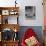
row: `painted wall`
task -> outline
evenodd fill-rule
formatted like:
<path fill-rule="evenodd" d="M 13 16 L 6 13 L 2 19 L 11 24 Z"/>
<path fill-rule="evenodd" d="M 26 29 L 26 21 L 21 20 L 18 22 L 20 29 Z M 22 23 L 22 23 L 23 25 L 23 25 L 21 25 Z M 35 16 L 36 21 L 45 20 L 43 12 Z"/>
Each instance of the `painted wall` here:
<path fill-rule="evenodd" d="M 42 0 L 17 0 L 17 2 L 18 4 L 16 5 L 20 7 L 19 12 L 20 17 L 19 18 L 19 24 L 22 26 L 43 26 L 43 11 Z M 25 15 L 25 6 L 36 6 L 36 19 L 35 20 L 31 20 L 30 18 L 30 20 L 26 20 Z M 12 6 L 16 6 L 15 5 L 14 1 L 16 0 L 0 0 L 0 6 L 2 7 L 6 6 L 5 7 L 9 6 L 8 7 Z"/>

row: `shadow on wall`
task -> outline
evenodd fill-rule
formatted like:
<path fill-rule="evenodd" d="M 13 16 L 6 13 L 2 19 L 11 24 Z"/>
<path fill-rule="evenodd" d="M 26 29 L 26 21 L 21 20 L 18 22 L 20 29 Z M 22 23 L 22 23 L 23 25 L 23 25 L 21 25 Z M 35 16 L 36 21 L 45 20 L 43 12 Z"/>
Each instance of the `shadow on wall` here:
<path fill-rule="evenodd" d="M 34 31 L 35 32 L 36 32 L 38 38 L 41 43 L 43 43 L 43 33 L 42 26 L 21 26 L 20 28 L 19 37 L 20 41 L 21 41 L 23 37 L 25 32 L 28 28 L 32 28 Z"/>

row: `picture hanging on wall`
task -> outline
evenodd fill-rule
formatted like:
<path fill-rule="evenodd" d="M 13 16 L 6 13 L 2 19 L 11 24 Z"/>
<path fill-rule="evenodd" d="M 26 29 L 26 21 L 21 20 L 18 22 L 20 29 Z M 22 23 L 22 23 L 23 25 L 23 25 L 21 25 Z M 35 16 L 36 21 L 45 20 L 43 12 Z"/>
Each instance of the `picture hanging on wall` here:
<path fill-rule="evenodd" d="M 25 15 L 26 19 L 33 19 L 33 21 L 36 17 L 36 7 L 34 6 L 25 6 Z"/>

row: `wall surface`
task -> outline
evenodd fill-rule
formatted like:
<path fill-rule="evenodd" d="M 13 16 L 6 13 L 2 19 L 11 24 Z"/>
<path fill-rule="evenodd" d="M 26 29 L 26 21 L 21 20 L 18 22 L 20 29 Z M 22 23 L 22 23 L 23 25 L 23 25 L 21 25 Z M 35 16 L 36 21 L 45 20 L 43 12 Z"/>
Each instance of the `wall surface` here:
<path fill-rule="evenodd" d="M 41 8 L 43 8 L 42 4 L 42 0 L 24 0 L 26 1 L 21 0 L 20 2 L 21 6 L 20 11 L 21 9 L 20 14 L 20 19 L 21 17 L 20 24 L 23 26 L 43 26 L 43 9 Z M 25 17 L 25 8 L 24 10 L 25 6 L 36 6 L 36 19 L 34 20 L 26 20 Z"/>
<path fill-rule="evenodd" d="M 19 22 L 20 26 L 43 26 L 43 11 L 42 0 L 17 0 L 17 2 L 18 4 L 16 5 L 20 7 L 19 12 L 20 17 L 19 18 Z M 35 20 L 31 20 L 30 18 L 30 20 L 26 20 L 25 15 L 25 6 L 36 6 L 36 12 L 35 10 L 36 14 L 36 19 Z M 15 6 L 15 5 L 14 1 L 16 0 L 0 0 L 0 7 L 4 7 L 5 6 L 6 7 Z"/>

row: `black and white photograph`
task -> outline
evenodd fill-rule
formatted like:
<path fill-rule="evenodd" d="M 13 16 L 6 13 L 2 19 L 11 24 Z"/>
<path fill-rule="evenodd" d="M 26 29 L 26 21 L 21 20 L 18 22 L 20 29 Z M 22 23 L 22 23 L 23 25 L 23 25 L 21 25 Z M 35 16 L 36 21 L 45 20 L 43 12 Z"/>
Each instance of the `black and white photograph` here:
<path fill-rule="evenodd" d="M 25 6 L 25 18 L 28 19 L 35 19 L 36 17 L 36 7 L 34 6 Z"/>

